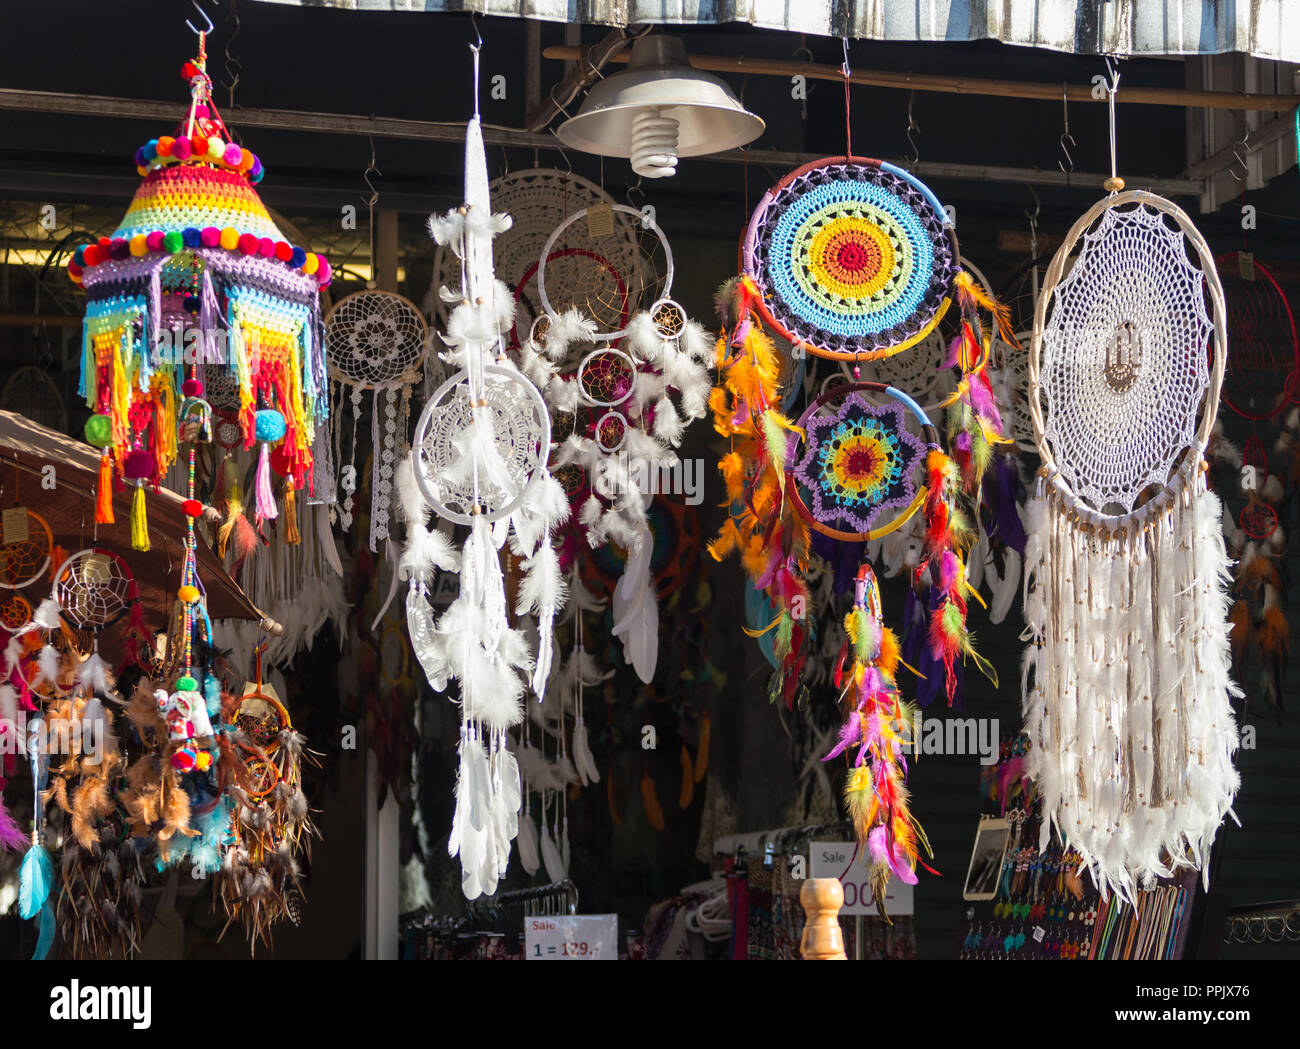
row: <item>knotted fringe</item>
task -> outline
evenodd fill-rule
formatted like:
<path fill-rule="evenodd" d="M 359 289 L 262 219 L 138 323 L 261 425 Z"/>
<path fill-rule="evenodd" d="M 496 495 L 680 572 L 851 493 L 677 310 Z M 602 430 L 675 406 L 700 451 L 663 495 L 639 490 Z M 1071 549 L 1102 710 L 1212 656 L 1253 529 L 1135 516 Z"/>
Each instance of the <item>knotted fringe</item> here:
<path fill-rule="evenodd" d="M 1228 815 L 1241 779 L 1232 762 L 1239 736 L 1228 697 L 1242 695 L 1231 679 L 1228 625 L 1229 563 L 1221 531 L 1219 499 L 1205 487 L 1199 454 L 1191 456 L 1166 496 L 1119 520 L 1084 513 L 1050 480 L 1041 480 L 1029 507 L 1029 535 L 1024 564 L 1025 653 L 1022 676 L 1024 726 L 1033 743 L 1026 760 L 1044 799 L 1043 846 L 1052 826 L 1080 852 L 1101 890 L 1132 900 L 1138 886 L 1188 866 L 1202 869 L 1208 886 L 1208 855 L 1220 822 Z"/>

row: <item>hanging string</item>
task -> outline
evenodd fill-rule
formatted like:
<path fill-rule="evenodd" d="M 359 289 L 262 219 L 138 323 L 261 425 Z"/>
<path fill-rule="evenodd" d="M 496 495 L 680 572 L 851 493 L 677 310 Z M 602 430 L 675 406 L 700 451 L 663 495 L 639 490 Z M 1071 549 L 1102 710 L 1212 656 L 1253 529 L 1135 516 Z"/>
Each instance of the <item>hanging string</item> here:
<path fill-rule="evenodd" d="M 851 69 L 849 59 L 849 44 L 847 36 L 842 36 L 843 59 L 841 70 L 844 82 L 846 147 L 845 154 L 847 160 L 853 157 L 851 129 Z"/>
<path fill-rule="evenodd" d="M 482 36 L 478 28 L 476 15 L 471 11 L 471 18 L 476 37 L 476 43 L 469 45 L 473 58 L 473 96 L 474 102 L 473 113 L 475 121 L 480 118 L 479 88 L 480 72 L 480 53 L 483 42 Z"/>
<path fill-rule="evenodd" d="M 1110 192 L 1115 193 L 1122 189 L 1124 184 L 1117 172 L 1117 136 L 1116 99 L 1120 77 L 1118 66 L 1112 60 L 1110 56 L 1105 56 L 1108 78 L 1107 89 L 1109 130 L 1110 164 L 1110 177 L 1103 186 Z"/>

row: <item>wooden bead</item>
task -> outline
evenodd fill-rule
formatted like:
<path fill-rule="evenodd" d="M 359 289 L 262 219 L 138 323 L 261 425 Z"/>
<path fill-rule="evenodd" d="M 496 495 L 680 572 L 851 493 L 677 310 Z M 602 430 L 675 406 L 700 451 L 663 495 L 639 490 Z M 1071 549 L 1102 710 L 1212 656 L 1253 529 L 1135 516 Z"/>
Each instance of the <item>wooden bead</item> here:
<path fill-rule="evenodd" d="M 847 960 L 838 915 L 844 901 L 843 887 L 837 878 L 810 878 L 805 881 L 800 893 L 800 901 L 805 911 L 806 919 L 800 946 L 801 955 L 806 960 Z"/>
<path fill-rule="evenodd" d="M 1118 192 L 1124 190 L 1125 182 L 1121 177 L 1113 176 L 1106 179 L 1103 184 L 1103 188 L 1109 192 Z"/>

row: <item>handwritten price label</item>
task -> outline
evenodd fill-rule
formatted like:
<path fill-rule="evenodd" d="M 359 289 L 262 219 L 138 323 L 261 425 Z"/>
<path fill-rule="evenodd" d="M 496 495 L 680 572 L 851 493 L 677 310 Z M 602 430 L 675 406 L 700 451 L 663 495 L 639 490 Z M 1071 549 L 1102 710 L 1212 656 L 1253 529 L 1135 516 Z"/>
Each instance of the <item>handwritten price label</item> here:
<path fill-rule="evenodd" d="M 870 888 L 869 871 L 860 850 L 851 867 L 849 863 L 854 854 L 854 843 L 834 842 L 811 842 L 809 846 L 811 862 L 811 878 L 837 878 L 841 880 L 844 894 L 844 904 L 840 911 L 840 915 L 877 915 L 878 911 Z M 914 911 L 913 887 L 891 877 L 886 890 L 886 907 L 890 915 L 912 915 Z"/>
<path fill-rule="evenodd" d="M 529 917 L 525 919 L 525 958 L 529 960 L 618 960 L 618 922 L 617 915 L 547 916 Z"/>

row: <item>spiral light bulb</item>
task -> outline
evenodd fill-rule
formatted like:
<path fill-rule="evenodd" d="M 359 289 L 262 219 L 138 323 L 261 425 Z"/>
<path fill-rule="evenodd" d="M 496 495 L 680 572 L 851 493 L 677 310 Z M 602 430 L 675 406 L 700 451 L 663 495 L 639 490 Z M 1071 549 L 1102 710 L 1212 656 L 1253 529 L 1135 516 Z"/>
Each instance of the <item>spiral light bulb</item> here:
<path fill-rule="evenodd" d="M 651 178 L 670 177 L 676 173 L 679 125 L 675 118 L 664 116 L 661 108 L 653 107 L 638 113 L 633 117 L 630 161 L 633 171 L 642 177 Z"/>

